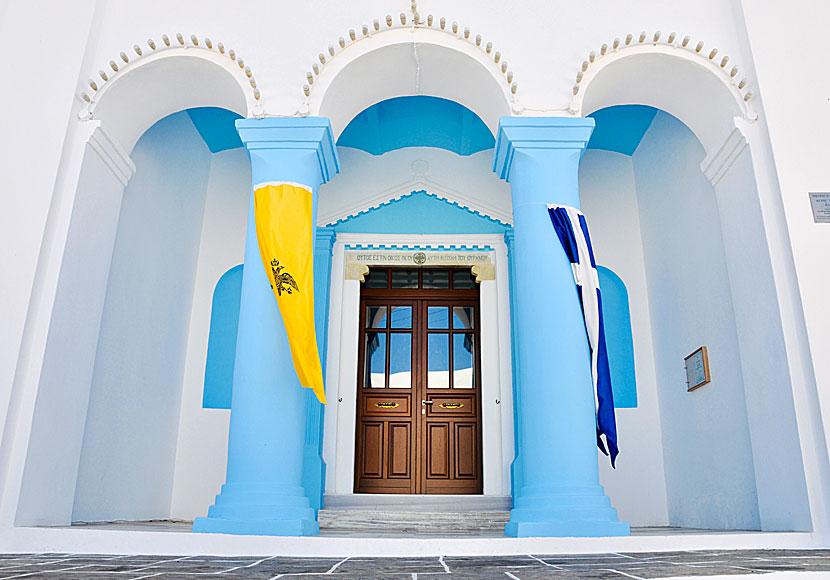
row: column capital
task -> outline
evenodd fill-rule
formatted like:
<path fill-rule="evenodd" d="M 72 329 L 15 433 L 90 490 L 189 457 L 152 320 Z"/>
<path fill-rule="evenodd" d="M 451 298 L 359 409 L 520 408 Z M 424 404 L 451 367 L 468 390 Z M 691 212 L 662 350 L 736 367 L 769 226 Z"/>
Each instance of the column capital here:
<path fill-rule="evenodd" d="M 340 164 L 329 119 L 322 117 L 267 117 L 259 119 L 250 118 L 236 120 L 236 128 L 248 152 L 261 152 L 265 150 L 282 151 L 312 151 L 316 153 L 319 166 L 320 183 L 324 184 L 340 171 Z"/>
<path fill-rule="evenodd" d="M 493 171 L 501 178 L 510 181 L 510 173 L 516 151 L 523 150 L 531 154 L 535 151 L 555 149 L 561 149 L 583 153 L 595 125 L 594 119 L 578 117 L 502 117 L 500 120 L 494 155 Z"/>
<path fill-rule="evenodd" d="M 321 227 L 317 227 L 315 231 L 315 246 L 314 244 L 315 253 L 324 253 L 331 255 L 335 240 L 336 240 L 336 233 L 333 228 L 326 226 Z"/>

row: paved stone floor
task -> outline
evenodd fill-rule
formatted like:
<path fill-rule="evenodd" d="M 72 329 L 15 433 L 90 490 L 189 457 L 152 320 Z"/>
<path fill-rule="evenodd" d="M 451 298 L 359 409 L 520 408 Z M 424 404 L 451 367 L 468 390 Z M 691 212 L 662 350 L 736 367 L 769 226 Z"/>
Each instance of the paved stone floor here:
<path fill-rule="evenodd" d="M 349 558 L 341 559 L 272 557 L 268 558 L 191 556 L 185 557 L 73 555 L 57 554 L 0 555 L 0 580 L 16 578 L 47 578 L 51 580 L 79 580 L 88 578 L 98 580 L 135 580 L 152 578 L 163 580 L 197 580 L 201 578 L 289 579 L 296 578 L 343 580 L 438 580 L 445 576 L 450 580 L 623 579 L 647 579 L 698 576 L 762 574 L 773 572 L 796 572 L 812 578 L 830 577 L 830 550 L 814 551 L 702 551 L 641 554 L 539 555 L 492 557 L 390 558 Z"/>

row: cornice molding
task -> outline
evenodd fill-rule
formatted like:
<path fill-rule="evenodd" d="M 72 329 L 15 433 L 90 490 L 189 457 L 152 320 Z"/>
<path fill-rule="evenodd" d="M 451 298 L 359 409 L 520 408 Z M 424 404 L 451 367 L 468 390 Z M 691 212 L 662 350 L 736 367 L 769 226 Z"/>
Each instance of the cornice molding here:
<path fill-rule="evenodd" d="M 91 150 L 95 152 L 121 184 L 126 187 L 130 179 L 136 170 L 136 166 L 126 151 L 104 130 L 103 126 L 99 124 L 93 131 L 89 137 L 88 144 Z"/>
<path fill-rule="evenodd" d="M 362 200 L 346 208 L 342 208 L 318 217 L 318 224 L 322 226 L 336 225 L 358 216 L 363 215 L 394 202 L 416 194 L 422 194 L 430 196 L 476 215 L 503 225 L 512 227 L 512 215 L 480 202 L 436 183 L 423 176 L 385 190 L 371 197 Z"/>
<path fill-rule="evenodd" d="M 700 166 L 704 174 L 709 180 L 715 188 L 723 178 L 730 170 L 739 157 L 748 146 L 746 139 L 740 129 L 735 127 L 727 136 L 720 146 L 705 157 Z"/>

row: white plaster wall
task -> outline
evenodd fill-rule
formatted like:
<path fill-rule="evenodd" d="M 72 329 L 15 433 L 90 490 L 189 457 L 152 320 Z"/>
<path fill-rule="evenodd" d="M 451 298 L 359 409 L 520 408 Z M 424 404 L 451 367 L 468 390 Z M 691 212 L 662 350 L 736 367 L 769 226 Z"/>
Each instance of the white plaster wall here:
<path fill-rule="evenodd" d="M 830 131 L 830 69 L 827 65 L 826 22 L 830 21 L 830 4 L 812 0 L 794 0 L 785 11 L 771 3 L 740 1 L 746 28 L 747 49 L 751 49 L 763 104 L 762 123 L 768 127 L 770 143 L 763 134 L 752 153 L 770 147 L 776 165 L 766 167 L 767 186 L 780 196 L 771 208 L 767 205 L 765 219 L 771 223 L 770 208 L 777 212 L 782 205 L 787 223 L 777 225 L 783 232 L 780 247 L 772 250 L 785 256 L 777 265 L 776 274 L 785 322 L 785 337 L 791 352 L 809 341 L 810 355 L 791 359 L 798 420 L 803 429 L 800 434 L 808 475 L 814 529 L 826 536 L 830 530 L 830 470 L 828 466 L 828 446 L 830 437 L 830 358 L 826 354 L 830 348 L 830 271 L 827 267 L 827 257 L 830 253 L 830 225 L 814 223 L 808 195 L 812 191 L 830 192 L 827 136 Z M 794 260 L 794 269 L 789 257 L 790 243 Z"/>
<path fill-rule="evenodd" d="M 416 190 L 422 189 L 443 196 L 498 219 L 512 222 L 512 209 L 509 185 L 498 178 L 492 169 L 493 150 L 484 150 L 469 156 L 460 156 L 450 151 L 429 147 L 410 147 L 396 150 L 377 156 L 350 147 L 337 147 L 341 163 L 341 173 L 320 189 L 318 212 L 318 225 L 323 225 Z"/>
<path fill-rule="evenodd" d="M 12 396 L 12 387 L 18 365 L 18 355 L 28 351 L 23 339 L 24 326 L 30 309 L 30 302 L 54 189 L 61 177 L 60 166 L 71 111 L 77 106 L 74 96 L 79 74 L 94 25 L 95 1 L 83 0 L 77 3 L 53 5 L 49 2 L 3 2 L 0 6 L 0 34 L 8 46 L 26 46 L 26 60 L 32 67 L 20 67 L 20 59 L 8 58 L 0 62 L 0 74 L 5 81 L 0 100 L 1 110 L 16 113 L 4 115 L 0 123 L 0 133 L 5 137 L 0 150 L 0 168 L 3 209 L 0 213 L 0 349 L 0 432 L 4 448 L 0 450 L 0 467 L 5 469 L 14 430 L 29 430 L 28 420 L 14 416 L 9 418 L 9 432 L 3 433 Z M 55 52 L 51 43 L 30 41 L 34 25 L 24 23 L 37 23 L 38 33 L 50 38 L 62 38 L 63 49 Z M 6 504 L 2 517 L 4 522 L 15 506 Z M 29 80 L 40 87 L 37 91 L 23 90 Z M 20 391 L 15 398 L 17 402 L 34 398 Z M 7 491 L 10 486 L 0 473 L 0 489 Z M 42 16 L 47 10 L 51 17 L 46 20 Z M 41 75 L 43 70 L 51 70 L 49 75 Z"/>
<path fill-rule="evenodd" d="M 616 469 L 612 469 L 606 455 L 599 454 L 600 480 L 620 518 L 634 526 L 659 526 L 668 524 L 667 504 L 659 407 L 646 276 L 632 158 L 623 154 L 599 150 L 587 150 L 582 160 L 579 173 L 581 206 L 589 225 L 597 263 L 613 270 L 624 282 L 628 291 L 634 347 L 638 407 L 616 410 L 618 439 L 621 451 L 616 463 Z"/>
<path fill-rule="evenodd" d="M 830 315 L 825 297 L 830 284 L 823 259 L 830 244 L 830 226 L 812 223 L 806 191 L 817 189 L 827 191 L 825 136 L 830 128 L 830 113 L 826 102 L 830 81 L 822 42 L 828 5 L 810 0 L 799 0 L 783 13 L 770 3 L 742 2 L 750 42 L 743 43 L 732 2 L 705 0 L 692 4 L 656 4 L 642 0 L 623 5 L 539 3 L 520 11 L 508 3 L 462 0 L 450 4 L 421 0 L 418 9 L 469 26 L 502 49 L 520 84 L 518 110 L 564 111 L 570 101 L 572 78 L 588 51 L 628 31 L 676 30 L 704 40 L 750 72 L 750 88 L 764 98 L 760 139 L 765 141 L 768 122 L 778 170 L 771 180 L 780 180 L 798 275 L 776 265 L 778 292 L 796 295 L 784 315 L 789 321 L 801 316 L 799 299 L 803 298 L 807 323 L 803 343 L 799 323 L 787 322 L 787 344 L 801 346 L 809 339 L 813 357 L 807 350 L 790 356 L 800 359 L 796 387 L 805 393 L 797 403 L 802 440 L 825 437 L 821 417 L 810 416 L 816 378 L 823 409 L 828 409 L 826 384 L 830 384 L 830 361 L 821 355 L 830 345 Z M 22 89 L 5 91 L 0 97 L 6 111 L 21 111 L 3 120 L 3 132 L 17 136 L 1 154 L 4 192 L 26 191 L 26 196 L 7 195 L 8 211 L 0 215 L 1 264 L 7 281 L 0 286 L 0 312 L 3 324 L 0 347 L 0 423 L 5 413 L 20 344 L 24 341 L 23 326 L 54 183 L 62 178 L 59 166 L 68 121 L 71 130 L 79 125 L 70 112 L 81 104 L 73 95 L 101 67 L 142 38 L 193 32 L 234 46 L 254 70 L 268 113 L 291 113 L 302 106 L 304 73 L 318 52 L 361 22 L 406 10 L 378 0 L 336 5 L 319 0 L 291 5 L 291 20 L 304 26 L 283 25 L 275 35 L 273 22 L 286 22 L 284 8 L 261 0 L 246 5 L 260 18 L 229 18 L 227 6 L 218 2 L 181 2 L 174 5 L 156 0 L 140 5 L 106 4 L 95 14 L 93 2 L 74 3 L 71 8 L 42 3 L 3 3 L 1 25 L 9 46 L 26 46 L 26 68 L 9 59 L 1 70 Z M 9 457 L 25 455 L 27 417 L 12 417 L 3 439 L 0 469 L 10 469 L 18 479 L 23 465 Z M 828 479 L 826 441 L 822 441 L 810 468 L 816 476 L 811 497 L 815 505 L 824 503 Z M 37 380 L 22 384 L 15 409 L 34 401 Z M 761 92 L 754 85 L 750 43 L 761 83 Z M 788 252 L 790 239 L 785 238 L 776 252 Z M 590 13 L 590 26 L 573 27 L 571 23 L 584 21 Z M 39 41 L 32 43 L 29 33 L 37 28 Z M 763 171 L 772 175 L 776 168 L 765 164 Z M 792 78 L 803 79 L 794 92 Z M 767 224 L 776 218 L 765 212 Z M 444 74 L 464 74 L 456 69 Z"/>
<path fill-rule="evenodd" d="M 218 409 L 206 409 L 202 407 L 205 369 L 213 294 L 216 284 L 221 276 L 231 268 L 243 262 L 249 198 L 251 185 L 251 171 L 247 153 L 242 147 L 213 154 L 207 191 L 187 345 L 184 375 L 171 509 L 171 517 L 189 520 L 206 513 L 225 478 L 230 410 Z"/>
<path fill-rule="evenodd" d="M 763 530 L 811 530 L 811 525 L 801 450 L 799 443 L 791 376 L 770 254 L 753 167 L 752 151 L 737 128 L 717 155 L 707 157 L 702 166 L 714 185 L 718 204 L 739 342 L 758 498 L 760 522 Z"/>
<path fill-rule="evenodd" d="M 40 378 L 15 523 L 19 525 L 66 525 L 70 523 L 81 448 L 94 364 L 124 186 L 108 164 L 110 151 L 103 152 L 98 144 L 105 139 L 98 128 L 95 138 L 96 144 L 86 144 L 81 175 L 71 209 L 71 218 L 62 259 L 53 309 L 48 319 L 49 330 Z"/>
<path fill-rule="evenodd" d="M 184 112 L 166 118 L 150 129 L 131 154 L 137 169 L 124 194 L 97 350 L 72 517 L 74 521 L 169 518 L 182 374 L 210 160 L 209 151 Z"/>
<path fill-rule="evenodd" d="M 443 15 L 449 23 L 459 21 L 459 33 L 469 26 L 472 38 L 481 33 L 485 42 L 492 41 L 517 76 L 519 105 L 531 109 L 564 111 L 570 102 L 573 79 L 587 53 L 628 33 L 663 30 L 664 36 L 674 29 L 681 36 L 688 33 L 731 56 L 732 62 L 743 63 L 745 55 L 736 36 L 731 3 L 720 0 L 703 0 L 693 3 L 656 3 L 643 0 L 618 4 L 605 2 L 575 3 L 542 2 L 520 3 L 472 0 L 445 1 L 423 0 L 417 3 L 420 15 L 434 14 L 436 22 Z M 348 29 L 355 29 L 360 39 L 360 27 L 390 14 L 397 20 L 399 12 L 409 13 L 409 2 L 391 3 L 385 0 L 363 0 L 358 3 L 334 3 L 324 0 L 311 0 L 286 6 L 262 0 L 247 1 L 244 13 L 229 12 L 226 4 L 216 1 L 186 1 L 173 4 L 160 0 L 150 0 L 140 5 L 110 3 L 100 23 L 101 39 L 93 52 L 96 70 L 123 51 L 130 51 L 133 43 L 165 33 L 172 39 L 179 30 L 188 38 L 192 32 L 235 49 L 251 68 L 261 89 L 265 113 L 289 115 L 301 109 L 305 101 L 302 90 L 306 72 L 330 43 L 339 50 L 338 37 L 348 38 Z M 459 69 L 451 68 L 441 73 L 443 77 L 460 74 Z M 416 93 L 419 84 L 413 71 L 411 90 Z M 436 71 L 424 71 L 424 79 Z M 247 18 L 243 14 L 254 14 L 257 18 Z"/>
<path fill-rule="evenodd" d="M 760 525 L 736 325 L 714 189 L 698 167 L 704 155 L 702 146 L 687 128 L 671 116 L 659 111 L 633 158 L 646 269 L 663 440 L 669 521 L 672 526 L 707 528 L 757 529 Z M 712 382 L 690 393 L 686 391 L 683 358 L 704 344 L 708 347 Z"/>

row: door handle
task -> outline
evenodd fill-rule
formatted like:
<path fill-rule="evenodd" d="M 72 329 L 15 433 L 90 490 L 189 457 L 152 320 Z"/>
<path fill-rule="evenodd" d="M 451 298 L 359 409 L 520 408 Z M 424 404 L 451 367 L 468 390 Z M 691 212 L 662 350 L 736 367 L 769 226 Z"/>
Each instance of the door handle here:
<path fill-rule="evenodd" d="M 432 401 L 422 400 L 422 405 L 431 405 L 435 403 Z"/>

